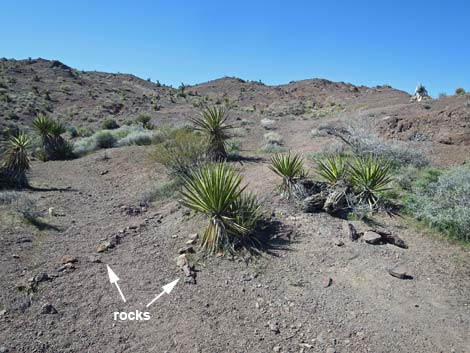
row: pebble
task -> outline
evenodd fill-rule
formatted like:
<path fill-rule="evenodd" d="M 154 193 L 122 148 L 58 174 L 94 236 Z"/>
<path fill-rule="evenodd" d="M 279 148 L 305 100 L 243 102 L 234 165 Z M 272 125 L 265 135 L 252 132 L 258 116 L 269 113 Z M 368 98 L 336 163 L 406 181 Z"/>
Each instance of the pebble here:
<path fill-rule="evenodd" d="M 343 246 L 344 244 L 344 243 L 340 238 L 339 240 L 338 238 L 334 240 L 334 245 L 338 246 L 339 247 Z"/>
<path fill-rule="evenodd" d="M 195 239 L 191 239 L 187 240 L 185 244 L 188 245 L 192 245 L 196 244 L 197 240 Z"/>
<path fill-rule="evenodd" d="M 190 253 L 194 253 L 194 250 L 192 246 L 186 246 L 184 247 L 179 249 L 178 252 L 179 254 Z"/>
<path fill-rule="evenodd" d="M 60 272 L 66 271 L 70 271 L 75 269 L 75 265 L 74 267 L 73 263 L 69 262 L 67 263 L 66 263 L 58 268 L 57 271 Z"/>
<path fill-rule="evenodd" d="M 280 333 L 279 324 L 276 322 L 270 322 L 269 325 L 270 330 L 276 334 L 279 334 Z"/>
<path fill-rule="evenodd" d="M 97 252 L 100 253 L 104 252 L 108 250 L 108 246 L 105 244 L 100 244 L 97 248 Z"/>
<path fill-rule="evenodd" d="M 176 262 L 177 266 L 181 268 L 186 265 L 188 264 L 188 260 L 185 254 L 181 254 L 183 255 L 178 256 L 176 260 Z"/>
<path fill-rule="evenodd" d="M 193 234 L 189 234 L 188 237 L 190 240 L 197 240 L 199 236 L 198 237 L 198 233 L 191 233 Z"/>
<path fill-rule="evenodd" d="M 388 270 L 388 273 L 392 276 L 401 279 L 413 279 L 413 276 L 410 275 L 405 267 L 401 265 L 398 265 L 393 268 Z"/>
<path fill-rule="evenodd" d="M 42 306 L 41 313 L 44 314 L 57 314 L 58 312 L 54 306 L 52 304 L 48 303 Z"/>
<path fill-rule="evenodd" d="M 50 280 L 51 279 L 47 273 L 43 272 L 41 272 L 34 276 L 33 281 L 34 282 L 38 283 Z"/>
<path fill-rule="evenodd" d="M 61 263 L 65 265 L 65 264 L 70 263 L 74 263 L 78 261 L 79 260 L 75 257 L 70 255 L 64 255 L 61 259 Z"/>
<path fill-rule="evenodd" d="M 282 348 L 281 346 L 274 346 L 273 349 L 274 352 L 280 352 Z"/>
<path fill-rule="evenodd" d="M 363 236 L 363 239 L 366 243 L 374 245 L 378 244 L 382 242 L 382 238 L 381 235 L 375 232 L 371 231 L 366 231 Z"/>
<path fill-rule="evenodd" d="M 327 278 L 324 280 L 323 287 L 326 288 L 332 285 L 333 281 L 333 279 L 329 277 L 330 278 Z"/>
<path fill-rule="evenodd" d="M 4 346 L 0 346 L 0 353 L 5 353 L 9 352 L 9 349 L 8 348 Z"/>

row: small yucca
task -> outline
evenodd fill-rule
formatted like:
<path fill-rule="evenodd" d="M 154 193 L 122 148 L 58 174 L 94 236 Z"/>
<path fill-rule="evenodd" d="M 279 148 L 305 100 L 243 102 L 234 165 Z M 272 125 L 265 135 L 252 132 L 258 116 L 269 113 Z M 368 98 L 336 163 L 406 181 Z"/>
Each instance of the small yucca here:
<path fill-rule="evenodd" d="M 196 211 L 206 215 L 210 220 L 204 232 L 201 244 L 201 249 L 209 253 L 214 253 L 220 250 L 233 251 L 237 243 L 250 234 L 259 219 L 259 206 L 253 196 L 243 196 L 242 192 L 246 188 L 241 186 L 241 177 L 233 168 L 223 163 L 204 165 L 192 173 L 191 177 L 185 177 L 185 184 L 182 191 L 183 198 L 182 204 Z"/>
<path fill-rule="evenodd" d="M 25 187 L 28 183 L 26 173 L 30 168 L 30 160 L 27 148 L 29 147 L 30 141 L 29 137 L 24 132 L 20 132 L 17 136 L 10 137 L 7 143 L 4 159 L 1 172 L 5 177 L 8 183 L 14 183 L 18 187 Z"/>
<path fill-rule="evenodd" d="M 227 110 L 222 107 L 212 106 L 214 107 L 208 107 L 202 111 L 200 117 L 191 120 L 195 126 L 195 129 L 201 131 L 207 140 L 208 149 L 208 153 L 211 158 L 216 161 L 221 161 L 227 159 L 227 141 L 231 136 L 228 131 L 234 127 L 226 123 L 228 118 Z"/>
<path fill-rule="evenodd" d="M 371 209 L 375 208 L 379 199 L 380 194 L 390 189 L 388 185 L 392 180 L 391 172 L 392 170 L 391 162 L 369 155 L 371 156 L 364 156 L 356 157 L 352 163 L 349 163 L 349 172 L 350 180 L 353 186 L 357 191 L 359 200 L 368 203 Z"/>
<path fill-rule="evenodd" d="M 307 172 L 305 171 L 302 157 L 298 154 L 291 154 L 290 152 L 286 154 L 278 154 L 274 155 L 271 159 L 271 164 L 270 169 L 282 178 L 282 182 L 280 186 L 281 193 L 289 197 L 296 191 L 297 186 L 297 182 L 302 179 L 306 178 Z"/>
<path fill-rule="evenodd" d="M 317 165 L 316 172 L 331 185 L 336 185 L 340 181 L 345 179 L 347 175 L 348 170 L 348 166 L 344 157 L 339 155 L 330 155 L 323 159 L 317 159 Z"/>

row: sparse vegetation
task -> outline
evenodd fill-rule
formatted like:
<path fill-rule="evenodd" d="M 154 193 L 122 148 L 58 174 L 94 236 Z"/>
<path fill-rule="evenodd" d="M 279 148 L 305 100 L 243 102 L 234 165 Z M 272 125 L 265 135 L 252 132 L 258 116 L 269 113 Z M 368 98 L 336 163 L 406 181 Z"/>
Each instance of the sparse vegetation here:
<path fill-rule="evenodd" d="M 430 169 L 423 172 L 412 182 L 410 190 L 404 193 L 404 204 L 408 212 L 419 221 L 421 221 L 433 228 L 452 238 L 468 242 L 470 241 L 470 168 L 466 166 L 440 171 Z"/>
<path fill-rule="evenodd" d="M 465 89 L 460 87 L 461 88 L 457 88 L 455 91 L 455 94 L 458 95 L 462 95 L 466 94 L 466 93 Z"/>
<path fill-rule="evenodd" d="M 270 130 L 274 128 L 275 122 L 276 121 L 267 118 L 263 118 L 260 123 L 263 128 L 267 130 Z"/>
<path fill-rule="evenodd" d="M 117 129 L 119 128 L 119 124 L 113 119 L 112 118 L 108 118 L 104 120 L 102 124 L 102 129 L 109 130 Z"/>
<path fill-rule="evenodd" d="M 253 242 L 253 233 L 260 218 L 260 205 L 253 195 L 243 195 L 245 187 L 241 187 L 241 177 L 233 168 L 224 163 L 218 163 L 204 166 L 195 171 L 190 177 L 186 177 L 182 193 L 183 198 L 182 202 L 185 206 L 205 215 L 209 218 L 209 222 L 203 234 L 201 245 L 202 250 L 209 253 L 215 253 L 219 251 L 234 253 L 240 245 Z"/>

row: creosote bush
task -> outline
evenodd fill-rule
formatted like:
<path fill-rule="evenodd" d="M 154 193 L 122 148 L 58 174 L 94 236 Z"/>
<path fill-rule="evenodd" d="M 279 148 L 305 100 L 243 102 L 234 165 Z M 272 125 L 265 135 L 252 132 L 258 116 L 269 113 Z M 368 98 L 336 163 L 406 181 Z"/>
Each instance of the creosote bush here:
<path fill-rule="evenodd" d="M 236 252 L 238 247 L 244 245 L 255 245 L 256 241 L 253 235 L 257 224 L 261 217 L 259 204 L 252 194 L 244 195 L 245 186 L 241 186 L 241 176 L 231 167 L 224 163 L 216 163 L 203 166 L 192 173 L 190 177 L 185 177 L 185 184 L 182 191 L 182 204 L 196 211 L 205 215 L 209 218 L 209 222 L 203 234 L 201 245 L 203 251 L 210 253 L 221 251 L 232 253 Z"/>

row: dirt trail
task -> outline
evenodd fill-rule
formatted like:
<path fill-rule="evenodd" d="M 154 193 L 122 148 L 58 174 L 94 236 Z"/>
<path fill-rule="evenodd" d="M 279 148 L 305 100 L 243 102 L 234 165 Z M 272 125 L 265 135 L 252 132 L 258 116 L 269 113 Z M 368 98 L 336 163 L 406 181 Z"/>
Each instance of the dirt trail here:
<path fill-rule="evenodd" d="M 408 242 L 409 250 L 390 245 L 374 246 L 344 238 L 341 221 L 325 214 L 305 215 L 298 213 L 274 194 L 273 187 L 277 181 L 265 162 L 246 162 L 240 167 L 247 183 L 263 197 L 267 214 L 291 230 L 274 241 L 268 254 L 251 260 L 195 257 L 197 271 L 197 285 L 179 283 L 171 295 L 166 295 L 150 308 L 151 321 L 113 321 L 113 311 L 144 310 L 146 303 L 161 291 L 161 286 L 183 275 L 174 263 L 179 248 L 184 246 L 188 234 L 200 230 L 202 220 L 172 202 L 151 207 L 142 215 L 133 217 L 122 213 L 121 205 L 137 205 L 141 194 L 160 176 L 147 161 L 145 148 L 111 149 L 108 161 L 101 161 L 99 153 L 68 162 L 35 163 L 32 183 L 36 186 L 61 188 L 65 191 L 47 191 L 31 193 L 45 213 L 50 206 L 59 214 L 50 221 L 61 229 L 39 232 L 23 225 L 1 224 L 0 272 L 2 280 L 0 301 L 8 310 L 0 318 L 0 343 L 12 352 L 209 352 L 324 352 L 329 348 L 339 352 L 452 352 L 469 352 L 470 297 L 468 252 L 400 226 L 398 220 L 385 219 L 386 226 Z M 24 313 L 17 309 L 26 296 L 15 288 L 40 272 L 58 276 L 41 284 Z M 105 239 L 133 226 L 114 249 L 98 255 L 96 248 Z M 120 277 L 120 285 L 128 300 L 122 303 L 116 290 L 108 281 L 105 264 L 109 264 Z M 386 270 L 397 263 L 406 265 L 414 279 L 405 281 L 390 276 Z M 78 258 L 75 271 L 59 273 L 60 257 L 69 254 Z M 40 314 L 43 303 L 52 303 L 59 313 L 54 315 Z M 335 237 L 341 237 L 345 244 L 339 247 L 334 244 Z M 17 242 L 21 237 L 29 237 L 31 243 Z M 325 288 L 328 278 L 332 279 L 331 285 Z"/>

